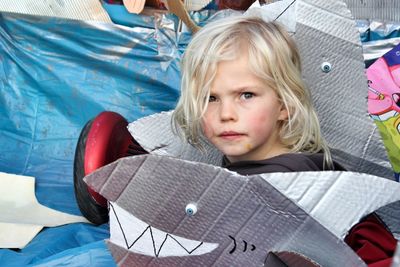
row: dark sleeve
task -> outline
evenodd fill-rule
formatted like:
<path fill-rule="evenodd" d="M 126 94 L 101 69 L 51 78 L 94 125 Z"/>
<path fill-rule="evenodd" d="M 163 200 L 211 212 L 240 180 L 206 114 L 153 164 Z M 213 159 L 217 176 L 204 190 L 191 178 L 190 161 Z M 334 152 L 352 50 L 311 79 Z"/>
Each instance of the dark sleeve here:
<path fill-rule="evenodd" d="M 369 267 L 389 267 L 391 264 L 393 255 L 396 248 L 396 240 L 390 232 L 386 228 L 376 217 L 373 213 L 353 227 L 345 238 L 345 241 L 357 254 Z"/>

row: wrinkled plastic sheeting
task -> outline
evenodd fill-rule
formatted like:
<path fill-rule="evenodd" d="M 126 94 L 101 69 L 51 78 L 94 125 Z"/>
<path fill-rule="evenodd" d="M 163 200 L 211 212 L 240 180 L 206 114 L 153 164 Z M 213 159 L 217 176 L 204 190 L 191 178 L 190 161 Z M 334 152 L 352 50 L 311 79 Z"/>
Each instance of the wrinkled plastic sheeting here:
<path fill-rule="evenodd" d="M 37 182 L 35 190 L 38 201 L 48 207 L 70 213 L 80 215 L 74 196 L 73 187 L 73 161 L 77 140 L 81 130 L 88 120 L 105 110 L 117 111 L 129 121 L 157 112 L 173 108 L 179 93 L 179 59 L 188 39 L 188 33 L 180 35 L 176 34 L 177 22 L 173 18 L 164 17 L 160 20 L 144 16 L 134 16 L 132 22 L 137 27 L 127 27 L 115 25 L 110 23 L 78 21 L 53 18 L 1 13 L 0 21 L 0 171 L 31 176 L 35 177 Z M 7 262 L 7 266 L 25 266 L 30 263 L 45 262 L 46 258 L 66 255 L 66 250 L 75 249 L 98 240 L 104 246 L 103 240 L 109 236 L 108 226 L 95 227 L 87 224 L 72 224 L 61 227 L 44 229 L 27 247 L 19 251 L 4 249 L 0 251 L 0 265 Z M 104 257 L 111 267 L 113 263 L 107 250 L 103 249 Z"/>
<path fill-rule="evenodd" d="M 383 21 L 375 20 L 357 20 L 357 25 L 359 30 L 363 48 L 363 54 L 366 65 L 368 67 L 376 60 L 392 49 L 398 44 L 400 43 L 400 21 L 394 22 Z"/>
<path fill-rule="evenodd" d="M 54 167 L 60 165 L 69 169 L 74 153 L 76 142 L 81 129 L 85 123 L 103 110 L 110 110 L 120 113 L 130 121 L 154 112 L 169 109 L 173 107 L 179 92 L 179 55 L 176 40 L 167 35 L 167 30 L 155 31 L 149 18 L 149 28 L 131 28 L 119 27 L 112 24 L 71 21 L 3 14 L 0 18 L 0 48 L 1 66 L 0 71 L 1 107 L 0 116 L 1 136 L 0 170 L 7 172 L 33 175 L 43 173 L 53 176 L 56 171 Z M 62 175 L 59 179 L 66 181 L 66 176 Z M 45 166 L 36 163 L 46 161 Z"/>

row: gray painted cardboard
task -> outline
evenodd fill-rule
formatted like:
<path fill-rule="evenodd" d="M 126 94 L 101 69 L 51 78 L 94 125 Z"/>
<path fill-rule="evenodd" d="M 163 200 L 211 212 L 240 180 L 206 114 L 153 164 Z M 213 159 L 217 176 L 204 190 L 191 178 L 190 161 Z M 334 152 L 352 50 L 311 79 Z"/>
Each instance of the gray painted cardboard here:
<path fill-rule="evenodd" d="M 164 232 L 178 237 L 216 245 L 210 252 L 199 255 L 185 255 L 163 257 L 158 254 L 161 249 L 172 250 L 172 248 L 162 247 L 160 238 L 154 248 L 148 248 L 150 253 L 144 253 L 144 248 L 135 248 L 135 242 L 141 235 L 127 236 L 128 228 L 135 228 L 139 224 L 125 223 L 122 215 L 116 218 L 111 205 L 110 218 L 111 240 L 108 246 L 120 266 L 148 266 L 262 266 L 269 251 L 278 252 L 287 251 L 302 255 L 323 266 L 365 266 L 358 257 L 344 242 L 329 231 L 260 176 L 242 176 L 222 168 L 206 164 L 181 160 L 165 156 L 145 155 L 124 158 L 110 164 L 87 176 L 85 180 L 91 187 L 110 201 L 112 205 L 117 205 L 149 226 Z M 196 203 L 198 211 L 189 217 L 185 212 L 185 207 L 190 203 Z M 142 225 L 142 239 L 151 238 Z M 234 246 L 233 240 L 237 240 L 237 251 L 230 253 Z M 243 240 L 248 243 L 249 249 L 243 251 Z M 255 250 L 250 250 L 251 245 L 255 246 Z"/>

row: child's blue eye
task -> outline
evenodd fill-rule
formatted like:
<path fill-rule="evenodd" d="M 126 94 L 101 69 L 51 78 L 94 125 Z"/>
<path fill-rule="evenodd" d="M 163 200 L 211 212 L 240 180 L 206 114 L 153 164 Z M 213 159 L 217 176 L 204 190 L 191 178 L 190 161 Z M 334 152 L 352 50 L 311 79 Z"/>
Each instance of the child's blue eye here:
<path fill-rule="evenodd" d="M 216 101 L 216 97 L 214 96 L 210 96 L 209 98 L 209 102 L 215 102 Z"/>
<path fill-rule="evenodd" d="M 249 92 L 245 92 L 241 94 L 241 97 L 245 99 L 249 99 L 253 97 L 254 97 L 254 93 Z"/>

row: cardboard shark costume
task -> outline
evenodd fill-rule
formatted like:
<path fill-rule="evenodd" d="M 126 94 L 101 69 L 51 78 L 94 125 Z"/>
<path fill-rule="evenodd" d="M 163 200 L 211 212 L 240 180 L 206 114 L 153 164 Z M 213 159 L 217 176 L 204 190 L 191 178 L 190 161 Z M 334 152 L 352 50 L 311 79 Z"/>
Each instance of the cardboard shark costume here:
<path fill-rule="evenodd" d="M 307 180 L 308 173 L 291 173 L 267 175 L 242 176 L 219 167 L 157 155 L 146 155 L 124 158 L 106 166 L 85 178 L 90 185 L 110 201 L 110 228 L 111 234 L 109 247 L 117 263 L 123 266 L 232 266 L 262 266 L 266 259 L 269 251 L 279 253 L 284 251 L 303 256 L 322 266 L 363 266 L 363 262 L 356 255 L 343 241 L 318 222 L 269 183 L 269 178 L 290 179 L 295 177 Z M 321 194 L 321 190 L 312 190 L 303 186 L 304 191 L 296 190 L 305 202 L 316 197 L 315 191 Z M 335 227 L 342 214 L 335 215 L 329 228 Z M 326 209 L 326 203 L 312 207 L 319 213 Z M 390 190 L 387 183 L 384 188 L 389 190 L 388 198 L 393 197 L 394 193 L 399 187 Z M 355 218 L 350 211 L 344 218 Z M 358 198 L 359 204 L 364 202 L 363 198 Z M 289 260 L 295 261 L 297 257 L 293 256 Z M 360 180 L 370 177 L 355 177 Z M 327 195 L 335 193 L 328 190 Z"/>
<path fill-rule="evenodd" d="M 111 237 L 108 243 L 114 258 L 118 264 L 124 266 L 134 265 L 166 266 L 177 265 L 260 266 L 269 260 L 268 253 L 273 252 L 287 265 L 297 264 L 306 257 L 305 266 L 361 266 L 365 265 L 342 240 L 348 230 L 364 216 L 386 204 L 400 200 L 400 185 L 383 177 L 393 177 L 378 131 L 373 122 L 366 114 L 366 96 L 368 91 L 359 36 L 350 12 L 342 1 L 305 0 L 295 2 L 291 7 L 296 15 L 295 38 L 301 51 L 304 78 L 310 87 L 321 122 L 323 134 L 333 149 L 334 159 L 352 171 L 363 172 L 380 176 L 347 172 L 276 173 L 251 176 L 241 176 L 216 166 L 220 164 L 220 154 L 210 146 L 206 155 L 183 143 L 172 132 L 170 126 L 170 113 L 157 114 L 132 123 L 129 130 L 142 147 L 152 155 L 121 159 L 96 171 L 85 178 L 87 184 L 110 201 L 110 223 Z M 266 5 L 263 12 L 269 12 Z"/>

